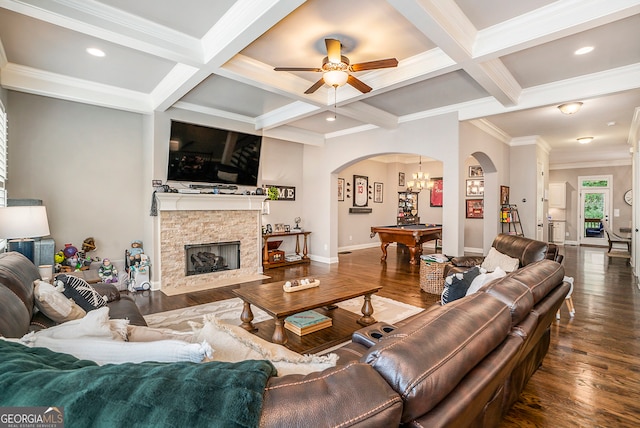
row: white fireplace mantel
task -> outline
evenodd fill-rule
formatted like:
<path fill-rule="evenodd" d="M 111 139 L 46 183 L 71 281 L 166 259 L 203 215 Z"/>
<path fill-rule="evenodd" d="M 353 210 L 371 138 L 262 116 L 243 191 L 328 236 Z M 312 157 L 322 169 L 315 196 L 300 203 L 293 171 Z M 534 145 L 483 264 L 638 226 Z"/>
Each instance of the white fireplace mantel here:
<path fill-rule="evenodd" d="M 266 198 L 265 195 L 223 194 L 200 194 L 178 193 L 156 193 L 158 211 L 208 211 L 213 210 L 217 211 L 224 210 L 262 210 L 262 205 Z"/>

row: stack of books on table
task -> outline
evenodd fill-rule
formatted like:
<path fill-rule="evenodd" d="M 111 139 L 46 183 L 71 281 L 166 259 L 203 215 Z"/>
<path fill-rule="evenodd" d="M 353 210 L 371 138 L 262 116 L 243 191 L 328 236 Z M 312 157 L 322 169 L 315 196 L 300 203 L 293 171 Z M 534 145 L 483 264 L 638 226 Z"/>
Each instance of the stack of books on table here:
<path fill-rule="evenodd" d="M 426 262 L 429 263 L 433 262 L 440 263 L 445 263 L 449 261 L 449 259 L 446 255 L 440 254 L 431 254 L 427 255 L 421 255 L 420 258 Z"/>
<path fill-rule="evenodd" d="M 285 318 L 284 327 L 288 330 L 300 336 L 307 334 L 332 326 L 332 319 L 313 310 L 302 312 Z"/>

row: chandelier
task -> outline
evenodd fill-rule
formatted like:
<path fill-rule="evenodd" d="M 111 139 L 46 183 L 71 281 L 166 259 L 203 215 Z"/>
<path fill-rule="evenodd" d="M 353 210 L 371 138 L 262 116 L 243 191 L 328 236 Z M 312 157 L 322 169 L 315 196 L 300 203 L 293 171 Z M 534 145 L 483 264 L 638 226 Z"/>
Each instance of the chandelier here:
<path fill-rule="evenodd" d="M 419 171 L 412 174 L 412 179 L 407 182 L 407 190 L 410 191 L 420 192 L 423 188 L 430 187 L 429 178 L 429 174 L 422 172 L 421 166 L 422 167 L 421 157 L 420 155 L 419 166 Z"/>

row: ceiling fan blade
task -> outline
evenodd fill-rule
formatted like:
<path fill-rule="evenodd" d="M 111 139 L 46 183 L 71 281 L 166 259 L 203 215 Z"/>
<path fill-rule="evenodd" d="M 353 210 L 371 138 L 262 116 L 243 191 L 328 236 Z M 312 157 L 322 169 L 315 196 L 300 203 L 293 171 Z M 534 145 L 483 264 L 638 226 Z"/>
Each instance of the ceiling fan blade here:
<path fill-rule="evenodd" d="M 320 68 L 315 68 L 295 67 L 275 67 L 274 70 L 277 71 L 304 71 L 317 72 L 321 72 L 324 71 Z"/>
<path fill-rule="evenodd" d="M 353 64 L 349 67 L 350 71 L 356 72 L 360 71 L 376 69 L 384 68 L 397 67 L 398 63 L 397 59 L 393 58 L 384 59 L 366 62 L 361 63 Z"/>
<path fill-rule="evenodd" d="M 304 92 L 306 94 L 311 94 L 313 93 L 321 87 L 324 83 L 324 79 L 322 78 L 319 80 L 313 85 Z"/>
<path fill-rule="evenodd" d="M 338 65 L 341 61 L 341 44 L 339 40 L 333 39 L 325 39 L 325 42 L 327 50 L 327 56 L 330 62 Z"/>
<path fill-rule="evenodd" d="M 349 74 L 347 82 L 349 84 L 363 93 L 367 93 L 371 91 L 373 89 L 360 80 Z"/>

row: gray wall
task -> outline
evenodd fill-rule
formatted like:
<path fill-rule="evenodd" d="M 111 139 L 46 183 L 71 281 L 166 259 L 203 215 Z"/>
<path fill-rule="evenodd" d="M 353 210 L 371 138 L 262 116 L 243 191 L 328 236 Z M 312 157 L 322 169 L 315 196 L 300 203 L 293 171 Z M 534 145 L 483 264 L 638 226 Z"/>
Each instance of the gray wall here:
<path fill-rule="evenodd" d="M 620 217 L 613 217 L 611 223 L 614 232 L 618 233 L 620 227 L 631 227 L 632 213 L 632 207 L 626 204 L 623 199 L 623 196 L 626 191 L 632 188 L 632 166 L 624 166 L 568 169 L 551 170 L 549 176 L 549 182 L 567 182 L 567 206 L 565 214 L 566 216 L 566 232 L 570 233 L 565 239 L 572 243 L 576 243 L 578 239 L 577 224 L 577 219 L 579 208 L 578 181 L 578 176 L 601 175 L 613 175 L 613 192 L 611 200 L 612 208 L 612 215 L 615 209 L 619 209 L 620 213 Z"/>
<path fill-rule="evenodd" d="M 142 219 L 148 212 L 151 201 L 143 197 L 139 179 L 144 162 L 141 146 L 142 134 L 142 115 L 17 92 L 9 91 L 8 104 L 9 137 L 8 142 L 8 193 L 11 198 L 40 198 L 46 204 L 51 234 L 59 250 L 68 242 L 80 247 L 86 237 L 95 237 L 97 249 L 92 256 L 122 259 L 132 240 L 143 238 Z"/>

